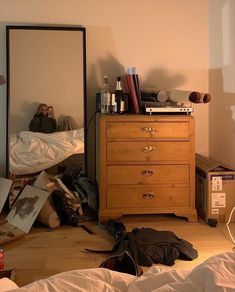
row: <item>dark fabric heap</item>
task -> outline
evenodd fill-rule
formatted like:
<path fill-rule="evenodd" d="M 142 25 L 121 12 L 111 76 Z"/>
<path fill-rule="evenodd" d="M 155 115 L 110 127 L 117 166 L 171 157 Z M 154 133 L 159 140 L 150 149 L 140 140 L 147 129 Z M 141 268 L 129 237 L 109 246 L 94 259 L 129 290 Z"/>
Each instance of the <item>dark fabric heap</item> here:
<path fill-rule="evenodd" d="M 99 267 L 100 267 L 112 270 L 137 276 L 141 276 L 143 274 L 143 270 L 142 269 L 136 262 L 132 257 L 128 251 L 121 252 L 123 253 L 113 255 L 109 257 L 104 261 L 101 263 Z"/>
<path fill-rule="evenodd" d="M 53 118 L 46 116 L 45 116 L 42 114 L 36 114 L 32 120 L 30 122 L 29 127 L 29 131 L 35 132 L 46 133 L 51 133 L 56 132 L 57 126 L 56 120 Z"/>
<path fill-rule="evenodd" d="M 170 266 L 174 265 L 176 259 L 186 260 L 190 261 L 198 257 L 198 252 L 193 248 L 192 244 L 187 241 L 183 239 L 178 238 L 173 232 L 169 231 L 161 231 L 155 230 L 151 228 L 135 228 L 131 232 L 127 232 L 114 246 L 112 251 L 114 254 L 126 251 L 129 251 L 133 258 L 139 265 L 144 266 L 150 266 L 155 263 L 158 263 Z"/>

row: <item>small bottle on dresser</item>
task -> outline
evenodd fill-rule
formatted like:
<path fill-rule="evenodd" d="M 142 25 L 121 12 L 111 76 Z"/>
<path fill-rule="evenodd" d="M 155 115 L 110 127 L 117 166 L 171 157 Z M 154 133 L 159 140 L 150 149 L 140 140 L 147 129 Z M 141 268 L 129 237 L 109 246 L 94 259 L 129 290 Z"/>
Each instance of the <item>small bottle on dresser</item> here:
<path fill-rule="evenodd" d="M 108 76 L 104 76 L 104 81 L 103 86 L 101 92 L 101 113 L 110 113 L 110 93 L 108 81 Z"/>
<path fill-rule="evenodd" d="M 117 113 L 117 105 L 116 100 L 115 93 L 112 93 L 111 96 L 111 100 L 110 111 L 112 114 Z"/>
<path fill-rule="evenodd" d="M 125 109 L 125 102 L 124 95 L 121 85 L 121 77 L 119 76 L 118 75 L 117 80 L 115 92 L 115 97 L 117 105 L 117 113 L 124 113 Z"/>

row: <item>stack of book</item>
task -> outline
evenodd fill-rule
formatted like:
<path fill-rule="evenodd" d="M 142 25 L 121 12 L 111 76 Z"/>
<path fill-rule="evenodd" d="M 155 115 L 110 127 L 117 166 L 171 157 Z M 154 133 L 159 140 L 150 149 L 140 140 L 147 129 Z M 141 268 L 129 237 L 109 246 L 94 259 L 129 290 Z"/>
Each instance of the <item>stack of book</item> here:
<path fill-rule="evenodd" d="M 129 97 L 129 103 L 131 111 L 136 114 L 140 114 L 141 112 L 141 107 L 140 105 L 141 101 L 141 97 L 139 81 L 138 75 L 136 72 L 135 68 L 134 67 L 132 68 L 128 68 L 127 70 L 127 74 L 125 74 L 122 76 L 123 84 L 123 89 L 125 93 L 128 93 Z"/>

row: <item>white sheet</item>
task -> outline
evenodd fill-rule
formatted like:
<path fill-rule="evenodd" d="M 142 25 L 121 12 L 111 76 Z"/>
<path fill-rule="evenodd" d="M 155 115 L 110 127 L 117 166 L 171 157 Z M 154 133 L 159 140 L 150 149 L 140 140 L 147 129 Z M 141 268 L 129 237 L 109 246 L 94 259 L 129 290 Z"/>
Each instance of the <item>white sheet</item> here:
<path fill-rule="evenodd" d="M 102 268 L 96 268 L 92 269 L 76 270 L 62 273 L 48 278 L 49 279 L 39 280 L 33 283 L 17 289 L 9 290 L 12 292 L 62 292 L 71 292 L 75 291 L 90 292 L 119 292 L 126 291 L 129 285 L 136 277 L 126 274 L 116 272 L 112 271 Z"/>
<path fill-rule="evenodd" d="M 3 278 L 1 278 L 0 281 L 0 292 L 2 292 L 12 289 L 18 288 L 18 286 L 11 280 L 5 277 Z"/>
<path fill-rule="evenodd" d="M 203 263 L 194 268 L 192 271 L 172 270 L 162 272 L 157 266 L 153 266 L 139 278 L 131 275 L 108 270 L 103 268 L 77 270 L 61 273 L 43 280 L 39 280 L 21 288 L 10 290 L 12 292 L 37 292 L 41 291 L 50 292 L 71 292 L 75 291 L 90 292 L 99 292 L 103 291 L 110 292 L 166 292 L 172 291 L 183 292 L 230 292 L 235 291 L 235 253 L 229 252 L 211 257 Z"/>
<path fill-rule="evenodd" d="M 147 292 L 151 291 L 158 292 L 167 292 L 171 291 L 188 292 L 230 292 L 235 291 L 235 253 L 229 251 L 228 253 L 220 254 L 210 258 L 190 271 L 174 270 L 158 273 L 155 272 L 153 267 L 145 274 L 137 280 L 132 282 L 127 291 L 130 292 L 135 292 L 140 291 Z"/>
<path fill-rule="evenodd" d="M 10 163 L 9 167 L 11 173 L 18 175 L 29 174 L 38 172 L 48 168 L 62 161 L 66 158 L 73 154 L 78 153 L 84 153 L 84 129 L 80 128 L 82 129 L 59 132 L 48 134 L 40 133 L 36 132 L 24 131 L 20 132 L 19 135 L 11 135 L 10 140 Z"/>

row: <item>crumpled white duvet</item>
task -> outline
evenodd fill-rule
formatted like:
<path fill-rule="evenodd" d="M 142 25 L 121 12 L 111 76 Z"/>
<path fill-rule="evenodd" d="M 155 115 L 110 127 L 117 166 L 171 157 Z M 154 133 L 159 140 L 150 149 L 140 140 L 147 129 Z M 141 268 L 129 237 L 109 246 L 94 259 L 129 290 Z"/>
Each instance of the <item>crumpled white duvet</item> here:
<path fill-rule="evenodd" d="M 235 253 L 231 252 L 227 252 L 219 255 L 213 256 L 190 271 L 174 270 L 170 270 L 161 272 L 159 267 L 153 266 L 139 278 L 131 275 L 117 272 L 101 268 L 87 269 L 70 271 L 55 275 L 46 279 L 36 281 L 24 287 L 8 290 L 12 292 L 37 292 L 41 291 L 50 292 L 71 292 L 75 291 L 90 292 L 99 292 L 103 291 L 110 292 L 148 292 L 152 291 L 157 292 L 166 292 L 170 291 L 185 292 L 219 292 L 223 291 L 230 292 L 235 291 Z"/>
<path fill-rule="evenodd" d="M 56 132 L 49 134 L 27 131 L 23 131 L 16 135 L 11 135 L 10 140 L 10 147 L 9 151 L 10 155 L 9 159 L 10 165 L 9 163 L 10 172 L 17 175 L 30 174 L 38 172 L 48 168 L 62 161 L 66 158 L 73 154 L 78 153 L 84 153 L 84 129 L 82 128 L 80 129 L 60 132 Z"/>

